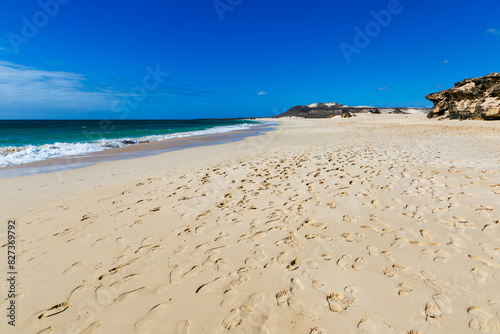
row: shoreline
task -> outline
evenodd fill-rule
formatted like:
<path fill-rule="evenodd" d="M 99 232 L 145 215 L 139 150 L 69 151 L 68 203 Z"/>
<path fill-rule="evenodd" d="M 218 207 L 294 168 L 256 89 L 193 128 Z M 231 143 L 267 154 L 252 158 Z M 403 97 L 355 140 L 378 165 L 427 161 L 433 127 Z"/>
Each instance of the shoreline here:
<path fill-rule="evenodd" d="M 118 148 L 112 148 L 90 153 L 53 158 L 22 164 L 3 167 L 0 168 L 0 179 L 55 172 L 59 172 L 70 169 L 81 168 L 101 162 L 139 158 L 163 153 L 175 150 L 179 150 L 197 146 L 214 145 L 232 141 L 238 141 L 250 136 L 257 136 L 268 131 L 272 131 L 277 124 L 274 120 L 258 119 L 262 124 L 253 125 L 247 129 L 230 131 L 216 134 L 212 134 L 198 135 L 153 142 L 136 144 Z"/>
<path fill-rule="evenodd" d="M 7 204 L 3 216 L 17 220 L 19 259 L 16 327 L 23 332 L 38 332 L 50 328 L 56 333 L 91 331 L 114 334 L 135 332 L 202 333 L 252 332 L 285 333 L 403 333 L 467 333 L 500 325 L 500 291 L 496 288 L 500 280 L 499 226 L 500 170 L 500 123 L 475 121 L 437 122 L 418 115 L 366 115 L 345 119 L 278 119 L 276 130 L 215 145 L 198 146 L 135 159 L 101 162 L 87 167 L 37 175 L 0 179 L 0 201 Z"/>

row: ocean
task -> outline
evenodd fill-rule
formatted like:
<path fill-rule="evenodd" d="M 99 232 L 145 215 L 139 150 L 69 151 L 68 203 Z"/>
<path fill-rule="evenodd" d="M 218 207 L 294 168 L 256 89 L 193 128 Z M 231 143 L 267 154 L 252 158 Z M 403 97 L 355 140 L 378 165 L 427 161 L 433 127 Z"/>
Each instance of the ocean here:
<path fill-rule="evenodd" d="M 222 120 L 81 120 L 0 120 L 0 167 L 4 167 L 23 164 L 31 162 L 95 152 L 142 143 L 154 142 L 177 138 L 224 133 L 232 131 L 248 129 L 261 123 L 256 121 L 246 120 Z"/>

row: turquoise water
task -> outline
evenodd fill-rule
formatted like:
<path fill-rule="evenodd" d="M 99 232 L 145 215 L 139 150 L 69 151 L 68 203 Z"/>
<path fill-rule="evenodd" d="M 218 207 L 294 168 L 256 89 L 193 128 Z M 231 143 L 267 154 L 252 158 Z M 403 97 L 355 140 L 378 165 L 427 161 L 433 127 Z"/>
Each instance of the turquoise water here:
<path fill-rule="evenodd" d="M 105 121 L 97 120 L 0 120 L 0 167 L 22 164 L 30 162 L 71 155 L 77 155 L 141 143 L 152 142 L 201 135 L 221 133 L 249 128 L 260 123 L 248 120 L 109 120 Z"/>

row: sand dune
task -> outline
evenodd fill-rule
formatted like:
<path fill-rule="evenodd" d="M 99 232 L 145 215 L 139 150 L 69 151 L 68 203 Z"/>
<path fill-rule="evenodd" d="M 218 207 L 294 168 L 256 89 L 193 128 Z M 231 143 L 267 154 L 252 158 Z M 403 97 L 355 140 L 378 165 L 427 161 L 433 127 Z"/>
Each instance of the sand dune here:
<path fill-rule="evenodd" d="M 140 159 L 110 162 L 60 173 L 1 180 L 1 203 L 9 203 L 4 214 L 19 221 L 19 317 L 16 329 L 19 333 L 316 333 L 500 333 L 500 124 L 471 121 L 436 122 L 421 115 L 360 115 L 353 119 L 281 120 L 277 131 L 222 145 L 188 149 Z"/>

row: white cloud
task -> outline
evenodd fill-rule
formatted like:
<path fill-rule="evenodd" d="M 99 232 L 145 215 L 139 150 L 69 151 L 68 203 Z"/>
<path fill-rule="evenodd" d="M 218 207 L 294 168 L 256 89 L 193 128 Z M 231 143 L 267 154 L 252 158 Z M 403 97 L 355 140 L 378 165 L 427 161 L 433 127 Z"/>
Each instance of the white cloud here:
<path fill-rule="evenodd" d="M 443 64 L 447 64 L 451 61 L 449 60 L 445 60 L 444 59 Z"/>
<path fill-rule="evenodd" d="M 54 71 L 46 71 L 15 64 L 5 61 L 0 61 L 0 110 L 18 110 L 26 113 L 31 112 L 35 109 L 91 110 L 109 110 L 112 104 L 117 98 L 117 94 L 110 90 L 89 90 L 84 84 L 86 80 L 85 76 L 77 73 Z"/>
<path fill-rule="evenodd" d="M 377 88 L 382 91 L 387 90 L 387 87 L 385 86 Z"/>
<path fill-rule="evenodd" d="M 487 34 L 500 35 L 500 31 L 494 28 L 493 28 L 491 29 L 490 29 L 486 31 L 485 30 L 485 34 Z"/>
<path fill-rule="evenodd" d="M 267 95 L 267 92 L 265 91 L 261 91 L 257 93 L 258 96 L 262 96 Z"/>

